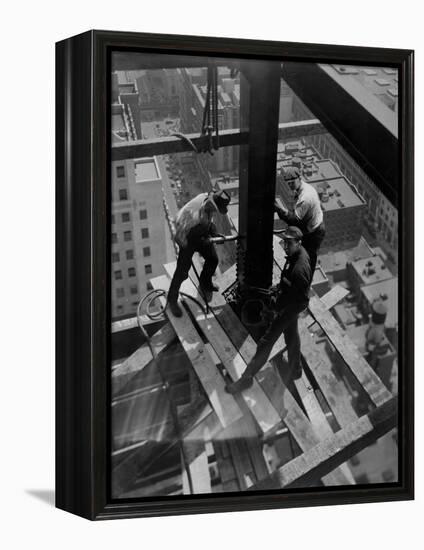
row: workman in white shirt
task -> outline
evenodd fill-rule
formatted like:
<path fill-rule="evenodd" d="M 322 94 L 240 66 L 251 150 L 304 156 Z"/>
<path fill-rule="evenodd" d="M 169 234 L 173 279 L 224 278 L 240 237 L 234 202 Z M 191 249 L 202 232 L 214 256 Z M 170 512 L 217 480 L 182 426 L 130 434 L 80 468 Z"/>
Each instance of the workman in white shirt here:
<path fill-rule="evenodd" d="M 300 228 L 303 234 L 302 245 L 307 252 L 310 258 L 312 273 L 313 274 L 316 266 L 318 251 L 325 236 L 325 228 L 323 220 L 323 214 L 318 193 L 312 185 L 301 179 L 299 168 L 290 166 L 283 169 L 284 182 L 288 185 L 295 198 L 294 208 L 291 212 L 286 208 L 282 207 L 275 203 L 275 210 L 280 218 L 290 226 L 295 226 Z"/>
<path fill-rule="evenodd" d="M 178 213 L 175 224 L 176 228 L 175 239 L 179 247 L 179 251 L 176 269 L 168 293 L 168 306 L 174 316 L 181 317 L 182 311 L 178 303 L 178 294 L 182 282 L 187 279 L 194 253 L 198 252 L 205 260 L 203 268 L 199 278 L 200 288 L 206 296 L 219 289 L 212 283 L 212 278 L 218 265 L 218 259 L 214 244 L 209 238 L 220 236 L 213 221 L 214 217 L 217 213 L 226 215 L 228 210 L 227 206 L 230 202 L 230 196 L 224 191 L 208 193 L 201 193 L 187 203 Z"/>

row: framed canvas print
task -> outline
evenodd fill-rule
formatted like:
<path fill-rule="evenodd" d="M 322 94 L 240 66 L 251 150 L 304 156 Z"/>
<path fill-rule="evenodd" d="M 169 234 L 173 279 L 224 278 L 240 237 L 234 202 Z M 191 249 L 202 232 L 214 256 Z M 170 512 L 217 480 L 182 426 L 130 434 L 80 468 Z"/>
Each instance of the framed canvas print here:
<path fill-rule="evenodd" d="M 89 519 L 100 519 L 413 499 L 413 51 L 100 31 L 91 31 L 57 43 L 56 135 L 57 251 L 57 445 L 56 506 Z"/>

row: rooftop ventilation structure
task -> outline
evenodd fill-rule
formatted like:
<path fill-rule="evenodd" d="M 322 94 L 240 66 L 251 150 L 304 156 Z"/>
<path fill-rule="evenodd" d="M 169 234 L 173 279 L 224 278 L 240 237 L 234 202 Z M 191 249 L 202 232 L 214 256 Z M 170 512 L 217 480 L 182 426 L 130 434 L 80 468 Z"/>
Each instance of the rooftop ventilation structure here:
<path fill-rule="evenodd" d="M 370 276 L 375 274 L 376 272 L 373 262 L 370 259 L 366 264 L 364 269 L 362 273 L 363 273 L 364 276 Z"/>

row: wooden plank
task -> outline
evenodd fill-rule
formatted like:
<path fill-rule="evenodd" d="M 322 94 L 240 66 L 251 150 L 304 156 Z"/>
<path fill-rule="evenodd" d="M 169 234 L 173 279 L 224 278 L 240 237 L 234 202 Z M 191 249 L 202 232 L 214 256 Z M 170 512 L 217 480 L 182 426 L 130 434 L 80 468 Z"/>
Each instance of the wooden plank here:
<path fill-rule="evenodd" d="M 240 444 L 235 440 L 229 440 L 229 446 L 231 455 L 238 482 L 241 490 L 245 490 L 254 483 L 248 484 L 246 477 L 247 474 L 251 473 L 253 469 L 247 456 L 247 449 L 243 451 Z"/>
<path fill-rule="evenodd" d="M 299 333 L 302 344 L 302 354 L 314 376 L 328 404 L 340 426 L 344 426 L 349 424 L 357 419 L 357 415 L 353 408 L 346 389 L 343 384 L 335 377 L 328 359 L 317 347 L 311 335 L 306 327 L 300 325 Z"/>
<path fill-rule="evenodd" d="M 317 436 L 314 432 L 312 425 L 291 393 L 282 381 L 280 376 L 273 367 L 270 365 L 260 370 L 257 377 L 272 403 L 277 409 L 287 427 L 302 450 L 308 449 L 316 444 L 318 440 Z"/>
<path fill-rule="evenodd" d="M 229 457 L 225 458 L 219 458 L 217 461 L 220 476 L 222 483 L 225 483 L 232 480 L 236 479 L 236 474 L 233 463 L 232 459 Z"/>
<path fill-rule="evenodd" d="M 253 422 L 248 418 L 244 417 L 244 421 L 241 425 L 241 431 L 243 439 L 247 447 L 247 449 L 256 479 L 259 480 L 266 477 L 269 473 L 265 458 L 262 452 L 262 441 L 255 432 L 255 426 L 252 426 Z"/>
<path fill-rule="evenodd" d="M 223 486 L 224 492 L 239 492 L 240 490 L 239 484 L 238 483 L 236 479 L 223 483 Z"/>
<path fill-rule="evenodd" d="M 316 396 L 312 386 L 309 381 L 304 371 L 302 373 L 302 377 L 294 382 L 300 398 L 308 416 L 316 432 L 320 439 L 324 439 L 333 433 L 325 414 L 322 409 Z"/>
<path fill-rule="evenodd" d="M 396 396 L 339 431 L 327 439 L 319 442 L 316 446 L 279 468 L 266 479 L 259 482 L 251 489 L 256 490 L 262 490 L 279 488 L 306 487 L 314 486 L 317 480 L 332 471 L 336 467 L 374 442 L 397 425 L 398 401 Z"/>
<path fill-rule="evenodd" d="M 323 440 L 331 436 L 333 432 L 327 418 L 320 405 L 313 389 L 304 371 L 301 378 L 295 381 L 295 385 L 312 425 L 315 432 L 319 439 Z M 347 463 L 344 463 L 332 473 L 338 476 L 341 485 L 345 485 L 347 483 L 354 484 L 355 482 L 351 471 Z M 326 475 L 323 479 L 324 484 L 328 486 L 328 480 Z"/>
<path fill-rule="evenodd" d="M 168 318 L 176 333 L 207 395 L 209 400 L 223 427 L 227 426 L 242 416 L 242 412 L 234 398 L 225 391 L 225 383 L 214 362 L 201 340 L 201 338 L 187 314 L 184 310 L 182 317 L 178 318 L 167 312 Z M 151 281 L 153 288 L 157 289 L 161 288 L 167 290 L 169 286 L 169 279 L 165 275 L 160 277 L 155 278 Z M 165 307 L 166 300 L 162 296 L 161 300 L 162 306 Z"/>
<path fill-rule="evenodd" d="M 325 307 L 325 309 L 329 310 L 332 308 L 346 296 L 350 293 L 348 290 L 340 285 L 336 285 L 320 298 Z M 309 314 L 300 321 L 303 322 L 309 327 L 316 322 L 314 318 Z"/>
<path fill-rule="evenodd" d="M 144 344 L 112 371 L 112 398 L 137 374 L 142 371 L 145 367 L 153 358 L 152 353 L 148 344 Z M 156 356 L 167 347 L 173 340 L 176 336 L 171 324 L 167 323 L 151 337 L 151 345 L 153 346 Z"/>
<path fill-rule="evenodd" d="M 183 440 L 183 445 L 185 457 L 190 473 L 193 490 L 193 494 L 212 493 L 211 481 L 208 458 L 205 442 L 205 427 L 204 423 L 199 423 L 190 433 L 190 437 Z M 183 460 L 182 459 L 183 476 L 182 474 L 183 494 L 191 494 L 187 472 L 184 468 Z"/>
<path fill-rule="evenodd" d="M 325 309 L 325 307 L 318 298 L 315 297 L 310 300 L 309 308 L 313 316 L 352 372 L 368 394 L 374 404 L 378 406 L 391 399 L 392 395 L 371 367 L 364 358 L 348 336 L 341 328 L 335 319 Z"/>
<path fill-rule="evenodd" d="M 328 310 L 335 306 L 339 302 L 346 297 L 350 293 L 347 289 L 340 285 L 337 285 L 332 288 L 325 294 L 321 298 L 321 300 L 327 310 Z"/>
<path fill-rule="evenodd" d="M 246 363 L 236 349 L 213 315 L 210 315 L 202 321 L 197 320 L 202 329 L 207 332 L 207 336 L 231 378 L 234 380 L 238 380 L 246 368 Z M 264 434 L 266 434 L 281 422 L 280 417 L 255 378 L 251 387 L 243 391 L 240 395 L 255 418 Z M 189 305 L 190 309 L 194 309 L 195 305 Z"/>
<path fill-rule="evenodd" d="M 228 287 L 236 281 L 237 272 L 236 265 L 237 264 L 234 264 L 220 276 L 218 280 L 219 285 L 220 289 L 220 292 L 223 292 L 228 289 Z"/>
<path fill-rule="evenodd" d="M 242 374 L 246 367 L 246 363 L 238 352 L 236 348 L 218 322 L 212 312 L 205 316 L 200 307 L 194 302 L 188 299 L 186 303 L 206 337 L 214 349 L 228 373 L 233 380 L 237 380 Z M 242 392 L 241 396 L 265 434 L 281 422 L 281 419 L 258 383 L 255 379 L 252 387 Z M 199 300 L 199 295 L 193 283 L 188 279 L 182 284 L 181 289 L 184 293 L 194 297 Z M 165 265 L 166 272 L 172 277 L 175 267 L 175 263 Z"/>
<path fill-rule="evenodd" d="M 254 470 L 255 475 L 257 480 L 260 480 L 266 477 L 269 473 L 264 456 L 262 452 L 262 447 L 260 443 L 257 439 L 248 438 L 246 441 L 249 454 Z"/>
<path fill-rule="evenodd" d="M 186 470 L 183 473 L 182 479 L 183 485 L 183 494 L 192 494 L 211 493 L 212 491 L 210 475 L 209 471 L 208 458 L 204 449 L 200 454 L 196 453 L 194 457 L 189 460 L 189 465 L 188 465 L 191 477 L 193 488 L 193 492 L 191 493 Z M 185 444 L 185 452 L 190 447 L 186 444 Z"/>

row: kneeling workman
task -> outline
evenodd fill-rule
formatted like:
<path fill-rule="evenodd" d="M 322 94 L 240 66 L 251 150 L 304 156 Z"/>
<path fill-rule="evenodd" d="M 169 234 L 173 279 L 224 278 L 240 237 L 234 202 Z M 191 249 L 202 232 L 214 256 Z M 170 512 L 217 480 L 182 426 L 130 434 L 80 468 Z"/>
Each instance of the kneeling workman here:
<path fill-rule="evenodd" d="M 200 287 L 204 293 L 208 294 L 219 289 L 212 282 L 212 278 L 218 265 L 218 259 L 214 244 L 210 241 L 211 237 L 221 236 L 217 231 L 213 219 L 215 213 L 227 214 L 230 198 L 225 191 L 210 193 L 202 193 L 191 200 L 179 211 L 176 221 L 176 232 L 175 239 L 179 247 L 179 252 L 176 269 L 168 292 L 168 305 L 174 316 L 181 317 L 182 311 L 178 303 L 178 294 L 182 282 L 187 279 L 191 264 L 193 254 L 198 251 L 205 260 L 202 272 L 200 276 Z"/>
<path fill-rule="evenodd" d="M 281 274 L 281 279 L 277 289 L 277 293 L 274 307 L 276 314 L 268 329 L 258 342 L 256 353 L 247 366 L 241 378 L 235 382 L 226 385 L 226 392 L 233 394 L 248 388 L 252 385 L 255 374 L 260 370 L 267 360 L 275 343 L 283 332 L 287 348 L 289 367 L 291 375 L 294 379 L 301 377 L 300 337 L 298 331 L 298 315 L 306 308 L 309 301 L 309 292 L 312 276 L 310 259 L 306 251 L 301 244 L 302 232 L 298 227 L 290 226 L 283 235 L 284 243 L 284 248 L 287 258 L 286 262 Z"/>

